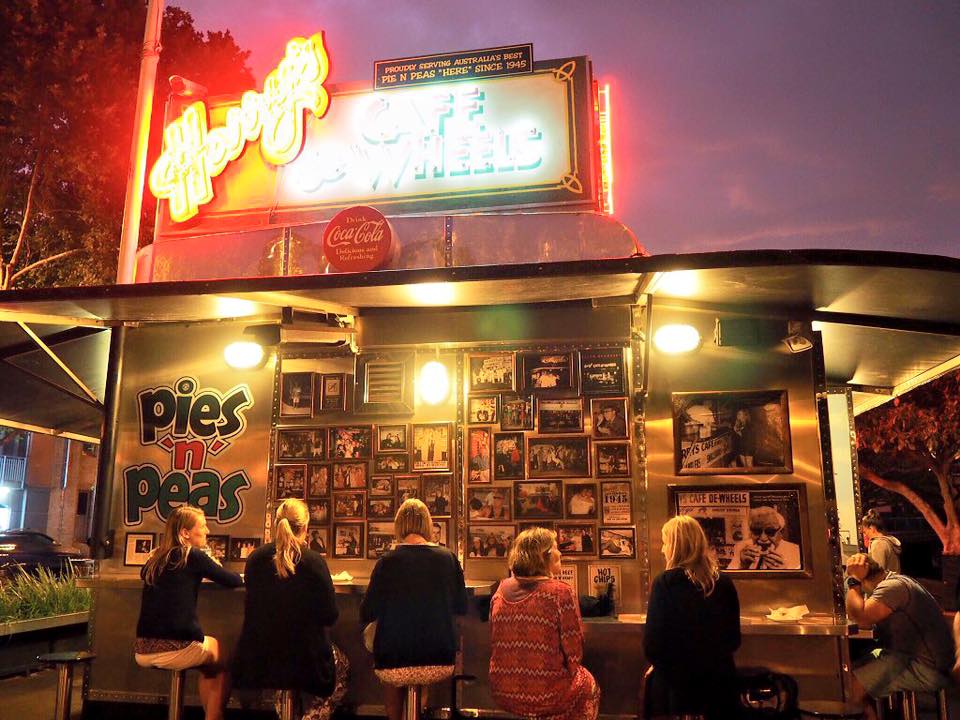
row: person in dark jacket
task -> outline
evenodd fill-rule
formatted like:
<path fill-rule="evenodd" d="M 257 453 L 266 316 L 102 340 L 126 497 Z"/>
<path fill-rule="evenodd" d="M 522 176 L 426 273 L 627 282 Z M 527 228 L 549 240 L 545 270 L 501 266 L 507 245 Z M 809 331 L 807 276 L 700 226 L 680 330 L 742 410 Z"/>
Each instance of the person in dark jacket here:
<path fill-rule="evenodd" d="M 324 699 L 334 692 L 336 675 L 333 651 L 328 630 L 339 617 L 332 580 L 324 558 L 307 546 L 309 512 L 306 503 L 297 499 L 286 499 L 277 507 L 273 541 L 255 549 L 247 559 L 245 572 L 246 594 L 244 619 L 233 666 L 234 682 L 238 688 L 295 689 Z"/>
<path fill-rule="evenodd" d="M 208 529 L 203 512 L 196 507 L 182 506 L 174 509 L 167 521 L 162 544 L 149 558 L 140 573 L 144 582 L 135 646 L 135 660 L 140 666 L 174 670 L 197 668 L 201 673 L 198 686 L 206 720 L 221 720 L 230 690 L 230 675 L 224 665 L 219 644 L 216 638 L 204 635 L 197 616 L 197 599 L 201 581 L 206 578 L 228 587 L 239 587 L 244 583 L 240 575 L 226 570 L 205 552 Z"/>
<path fill-rule="evenodd" d="M 646 718 L 664 715 L 703 714 L 709 720 L 726 720 L 736 716 L 738 703 L 735 666 L 733 656 L 741 641 L 738 595 L 732 581 L 720 573 L 699 522 L 688 516 L 677 516 L 667 521 L 662 530 L 662 547 L 667 569 L 654 580 L 651 590 L 643 639 L 646 658 L 653 666 L 645 700 Z"/>
<path fill-rule="evenodd" d="M 403 689 L 393 686 L 404 668 L 436 668 L 440 680 L 444 669 L 454 665 L 458 643 L 458 634 L 455 616 L 467 613 L 467 599 L 463 571 L 456 556 L 449 550 L 429 541 L 432 533 L 432 521 L 428 508 L 419 499 L 408 499 L 402 503 L 395 517 L 395 534 L 398 544 L 379 559 L 372 573 L 367 591 L 360 608 L 361 623 L 366 624 L 376 621 L 377 625 L 373 646 L 374 662 L 378 677 L 391 683 L 384 686 L 388 720 L 400 720 L 403 712 Z"/>

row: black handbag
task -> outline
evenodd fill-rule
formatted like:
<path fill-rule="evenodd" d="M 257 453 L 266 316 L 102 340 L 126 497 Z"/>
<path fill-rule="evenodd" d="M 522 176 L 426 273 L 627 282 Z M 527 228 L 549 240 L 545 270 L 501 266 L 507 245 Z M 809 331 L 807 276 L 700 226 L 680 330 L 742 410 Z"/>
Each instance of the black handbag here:
<path fill-rule="evenodd" d="M 740 717 L 744 720 L 795 720 L 798 716 L 798 687 L 795 679 L 790 676 L 763 668 L 738 668 L 738 677 L 740 708 Z"/>

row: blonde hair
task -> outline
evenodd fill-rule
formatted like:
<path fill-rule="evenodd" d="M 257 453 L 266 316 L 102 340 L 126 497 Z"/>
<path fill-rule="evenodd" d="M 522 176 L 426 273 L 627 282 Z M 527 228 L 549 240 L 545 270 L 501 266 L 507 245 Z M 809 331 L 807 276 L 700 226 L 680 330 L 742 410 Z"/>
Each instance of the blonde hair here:
<path fill-rule="evenodd" d="M 532 577 L 546 575 L 550 575 L 550 552 L 556 540 L 556 534 L 551 530 L 541 527 L 534 527 L 523 531 L 516 538 L 508 554 L 508 568 L 515 577 Z"/>
<path fill-rule="evenodd" d="M 420 535 L 425 540 L 430 541 L 432 537 L 432 519 L 428 508 L 423 502 L 415 498 L 411 498 L 404 501 L 397 511 L 394 522 L 395 526 L 395 537 L 397 542 L 402 542 L 407 535 L 414 534 Z"/>
<path fill-rule="evenodd" d="M 274 535 L 275 555 L 273 561 L 279 578 L 284 579 L 295 574 L 297 565 L 302 557 L 302 550 L 306 543 L 299 536 L 309 524 L 309 513 L 307 505 L 300 499 L 290 498 L 283 501 L 277 508 L 275 516 L 275 530 Z"/>
<path fill-rule="evenodd" d="M 165 570 L 182 568 L 186 565 L 191 545 L 181 541 L 180 536 L 182 530 L 191 531 L 204 516 L 203 511 L 195 507 L 184 505 L 174 509 L 166 521 L 163 539 L 159 547 L 152 552 L 141 572 L 141 576 L 147 585 L 154 585 L 160 576 Z M 179 550 L 179 557 L 172 557 Z"/>
<path fill-rule="evenodd" d="M 662 529 L 662 538 L 667 569 L 682 568 L 689 580 L 707 596 L 713 592 L 719 573 L 717 562 L 709 546 L 704 532 L 698 521 L 690 516 L 681 515 L 672 518 L 665 523 Z"/>

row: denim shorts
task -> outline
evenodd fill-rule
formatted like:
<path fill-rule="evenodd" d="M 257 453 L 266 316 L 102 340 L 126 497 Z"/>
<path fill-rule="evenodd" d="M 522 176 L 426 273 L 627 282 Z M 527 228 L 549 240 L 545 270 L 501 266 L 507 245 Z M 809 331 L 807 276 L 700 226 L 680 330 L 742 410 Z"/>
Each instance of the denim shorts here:
<path fill-rule="evenodd" d="M 884 697 L 898 691 L 933 692 L 950 684 L 950 679 L 935 668 L 909 655 L 881 648 L 877 648 L 863 658 L 854 668 L 854 675 L 871 697 L 877 698 Z"/>

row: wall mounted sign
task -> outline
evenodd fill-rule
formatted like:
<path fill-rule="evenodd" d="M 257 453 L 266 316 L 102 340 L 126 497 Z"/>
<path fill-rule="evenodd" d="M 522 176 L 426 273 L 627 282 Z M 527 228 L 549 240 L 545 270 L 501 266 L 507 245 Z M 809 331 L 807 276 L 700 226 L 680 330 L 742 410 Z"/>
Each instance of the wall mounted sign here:
<path fill-rule="evenodd" d="M 339 212 L 326 227 L 323 237 L 323 248 L 324 256 L 333 268 L 341 272 L 366 272 L 384 267 L 392 257 L 395 245 L 392 228 L 384 215 L 374 208 L 367 206 L 355 206 Z"/>
<path fill-rule="evenodd" d="M 378 90 L 396 87 L 438 83 L 459 80 L 529 73 L 533 70 L 532 44 L 522 44 L 471 51 L 437 54 L 399 59 L 376 61 L 374 69 L 374 88 Z"/>

